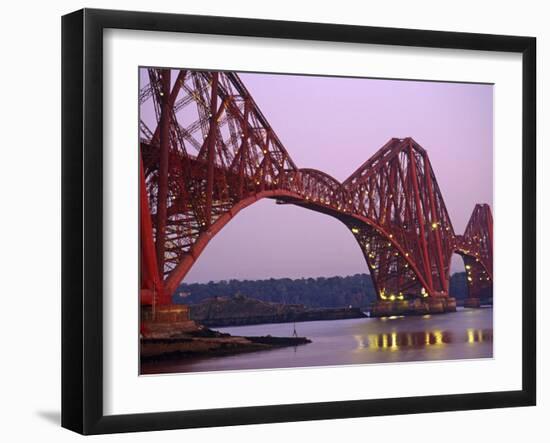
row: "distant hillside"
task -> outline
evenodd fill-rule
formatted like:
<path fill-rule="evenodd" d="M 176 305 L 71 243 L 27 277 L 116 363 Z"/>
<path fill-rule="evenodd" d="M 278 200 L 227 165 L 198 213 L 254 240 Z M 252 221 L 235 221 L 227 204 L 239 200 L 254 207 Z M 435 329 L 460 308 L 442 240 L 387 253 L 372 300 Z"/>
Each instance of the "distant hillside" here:
<path fill-rule="evenodd" d="M 234 280 L 204 283 L 186 284 L 181 284 L 176 292 L 174 299 L 174 303 L 196 304 L 213 297 L 232 297 L 239 294 L 251 298 L 268 302 L 303 305 L 309 308 L 364 307 L 375 301 L 376 297 L 370 274 L 356 274 L 348 277 L 328 277 L 293 279 L 288 278 L 260 280 Z M 450 293 L 459 300 L 467 296 L 466 273 L 457 273 L 452 276 L 450 283 Z"/>
<path fill-rule="evenodd" d="M 231 297 L 239 294 L 267 302 L 290 304 L 302 304 L 309 308 L 324 307 L 338 307 L 349 306 L 358 307 L 367 306 L 370 302 L 375 300 L 375 293 L 370 276 L 366 274 L 357 274 L 352 276 L 342 277 L 328 277 L 293 279 L 286 278 L 280 279 L 256 280 L 235 280 L 212 282 L 201 284 L 184 284 L 180 285 L 174 297 L 174 303 L 181 303 L 194 304 L 213 297 Z"/>

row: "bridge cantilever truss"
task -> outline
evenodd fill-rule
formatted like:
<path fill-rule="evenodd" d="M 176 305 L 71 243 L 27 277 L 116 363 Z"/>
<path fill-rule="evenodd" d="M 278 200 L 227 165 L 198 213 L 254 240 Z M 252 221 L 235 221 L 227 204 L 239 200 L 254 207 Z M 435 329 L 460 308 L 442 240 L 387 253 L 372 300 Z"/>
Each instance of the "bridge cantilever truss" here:
<path fill-rule="evenodd" d="M 471 295 L 478 294 L 492 283 L 492 217 L 489 205 L 477 205 L 463 236 L 455 233 L 426 151 L 411 138 L 392 139 L 342 183 L 322 171 L 298 168 L 236 73 L 157 69 L 147 69 L 148 81 L 140 92 L 140 145 L 141 295 L 142 303 L 170 304 L 173 293 L 208 243 L 240 210 L 263 198 L 274 198 L 280 203 L 293 204 L 338 218 L 351 230 L 363 252 L 379 298 L 394 300 L 416 297 L 446 297 L 449 293 L 449 272 L 451 256 L 455 251 L 464 257 Z"/>

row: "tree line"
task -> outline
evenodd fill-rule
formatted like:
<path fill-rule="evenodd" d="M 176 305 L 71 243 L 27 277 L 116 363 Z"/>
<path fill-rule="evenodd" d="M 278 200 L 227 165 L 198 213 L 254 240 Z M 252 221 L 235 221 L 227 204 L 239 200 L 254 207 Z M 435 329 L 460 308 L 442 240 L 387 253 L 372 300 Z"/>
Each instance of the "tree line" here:
<path fill-rule="evenodd" d="M 356 274 L 351 276 L 341 277 L 342 276 L 292 279 L 287 278 L 256 280 L 239 280 L 235 279 L 204 283 L 180 284 L 174 296 L 174 303 L 196 304 L 213 297 L 231 297 L 240 295 L 268 302 L 288 304 L 302 304 L 309 308 L 366 307 L 377 299 L 371 277 L 367 274 Z M 450 294 L 460 300 L 467 297 L 466 272 L 452 274 L 450 281 Z"/>

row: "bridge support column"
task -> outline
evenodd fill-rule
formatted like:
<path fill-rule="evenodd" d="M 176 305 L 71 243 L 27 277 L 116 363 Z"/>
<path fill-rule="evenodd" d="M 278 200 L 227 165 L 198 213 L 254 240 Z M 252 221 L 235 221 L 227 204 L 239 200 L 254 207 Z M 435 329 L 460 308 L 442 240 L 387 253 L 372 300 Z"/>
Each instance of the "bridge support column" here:
<path fill-rule="evenodd" d="M 469 297 L 465 299 L 464 303 L 464 307 L 471 308 L 480 308 L 481 303 L 479 298 L 471 297 Z"/>
<path fill-rule="evenodd" d="M 188 305 L 179 305 L 173 304 L 171 305 L 161 305 L 157 306 L 149 305 L 141 305 L 140 314 L 140 333 L 142 337 L 153 338 L 164 338 L 191 331 L 198 330 L 198 325 L 190 319 L 190 310 Z"/>
<path fill-rule="evenodd" d="M 456 312 L 457 305 L 456 300 L 454 297 L 446 297 L 445 300 L 445 312 Z"/>
<path fill-rule="evenodd" d="M 396 301 L 381 300 L 377 301 L 371 308 L 370 313 L 370 317 L 385 317 L 390 316 L 413 315 L 441 314 L 456 311 L 456 299 L 452 297 L 427 297 L 422 299 L 418 298 L 413 300 L 394 300 Z"/>

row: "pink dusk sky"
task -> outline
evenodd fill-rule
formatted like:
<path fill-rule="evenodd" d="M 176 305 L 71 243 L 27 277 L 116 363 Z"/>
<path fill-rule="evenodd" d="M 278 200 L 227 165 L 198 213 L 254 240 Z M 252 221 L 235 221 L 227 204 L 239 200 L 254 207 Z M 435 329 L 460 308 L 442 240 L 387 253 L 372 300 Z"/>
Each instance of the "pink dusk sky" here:
<path fill-rule="evenodd" d="M 342 181 L 392 137 L 412 137 L 427 150 L 455 230 L 462 233 L 476 203 L 493 204 L 493 85 L 455 83 L 240 73 L 239 75 L 298 167 L 319 169 Z M 290 205 L 276 205 L 275 201 L 266 199 L 243 210 L 211 241 L 187 276 L 185 282 L 203 282 L 235 278 L 239 279 L 292 278 L 344 275 L 368 272 L 362 253 L 352 234 L 342 223 L 332 217 Z M 455 255 L 452 265 L 452 272 L 464 271 L 462 260 Z"/>

